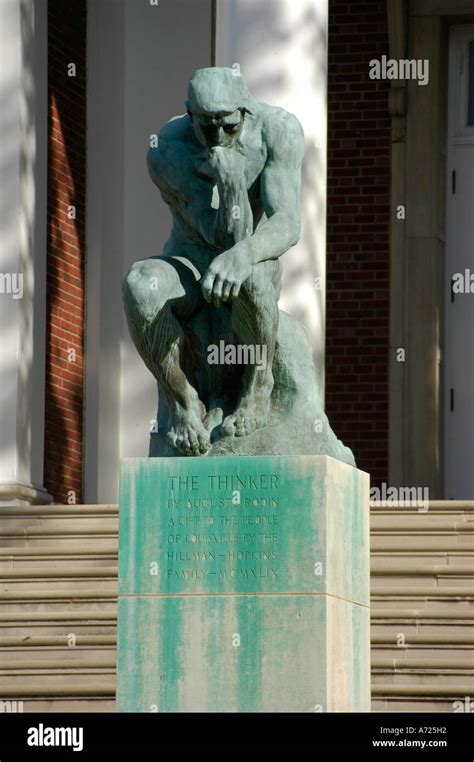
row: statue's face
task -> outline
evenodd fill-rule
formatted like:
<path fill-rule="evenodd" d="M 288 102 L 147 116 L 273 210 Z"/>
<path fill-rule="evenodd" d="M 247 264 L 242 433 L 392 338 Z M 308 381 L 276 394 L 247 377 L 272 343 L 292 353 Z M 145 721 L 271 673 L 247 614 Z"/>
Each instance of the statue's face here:
<path fill-rule="evenodd" d="M 210 148 L 216 146 L 231 147 L 241 133 L 243 127 L 245 115 L 245 110 L 238 110 L 225 114 L 221 113 L 216 114 L 200 113 L 189 113 L 192 122 L 194 133 L 198 141 L 204 146 Z"/>

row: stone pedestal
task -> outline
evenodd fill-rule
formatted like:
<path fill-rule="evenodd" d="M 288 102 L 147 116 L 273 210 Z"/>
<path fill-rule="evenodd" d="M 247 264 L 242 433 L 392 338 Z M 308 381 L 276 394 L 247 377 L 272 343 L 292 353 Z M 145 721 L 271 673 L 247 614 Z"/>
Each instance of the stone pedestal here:
<path fill-rule="evenodd" d="M 326 456 L 234 457 L 125 459 L 121 462 L 117 692 L 117 711 L 152 712 L 204 711 L 267 712 L 369 711 L 370 687 L 369 583 L 369 475 Z"/>

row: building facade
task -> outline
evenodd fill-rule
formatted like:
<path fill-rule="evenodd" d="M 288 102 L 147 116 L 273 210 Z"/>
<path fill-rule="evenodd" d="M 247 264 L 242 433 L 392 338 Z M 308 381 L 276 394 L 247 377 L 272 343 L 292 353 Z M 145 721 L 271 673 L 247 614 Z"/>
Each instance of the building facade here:
<path fill-rule="evenodd" d="M 131 261 L 160 253 L 169 229 L 169 215 L 147 176 L 145 157 L 148 139 L 170 116 L 182 113 L 187 81 L 194 68 L 216 64 L 241 67 L 256 98 L 284 106 L 297 115 L 305 128 L 306 148 L 303 181 L 303 234 L 299 245 L 286 256 L 282 307 L 304 321 L 311 334 L 317 374 L 335 431 L 354 450 L 359 466 L 371 473 L 373 484 L 428 487 L 432 498 L 469 498 L 472 493 L 472 400 L 473 348 L 465 329 L 472 316 L 469 187 L 472 82 L 472 8 L 465 2 L 346 2 L 251 3 L 240 0 L 160 3 L 105 0 L 69 4 L 55 0 L 17 3 L 5 2 L 5 51 L 4 88 L 9 98 L 4 129 L 16 123 L 16 144 L 4 142 L 11 179 L 6 185 L 5 222 L 11 233 L 3 239 L 4 280 L 23 274 L 23 298 L 4 294 L 5 331 L 3 412 L 5 449 L 0 483 L 6 500 L 111 502 L 117 499 L 117 465 L 120 457 L 147 455 L 150 424 L 156 413 L 157 389 L 131 346 L 121 307 L 120 282 Z M 428 81 L 392 76 L 386 65 L 379 78 L 370 77 L 371 62 L 384 60 L 429 62 Z M 457 273 L 466 279 L 464 291 L 453 297 L 452 280 Z M 26 134 L 34 136 L 34 156 L 25 149 Z"/>
<path fill-rule="evenodd" d="M 194 69 L 215 65 L 240 67 L 255 98 L 295 112 L 305 130 L 301 241 L 284 256 L 284 282 L 280 306 L 304 322 L 312 340 L 315 366 L 330 423 L 384 498 L 387 488 L 424 490 L 432 510 L 427 517 L 394 509 L 373 518 L 374 638 L 388 660 L 387 639 L 405 625 L 426 649 L 444 640 L 451 649 L 437 672 L 425 660 L 417 673 L 442 675 L 435 687 L 405 692 L 387 688 L 388 666 L 374 689 L 380 709 L 420 694 L 425 703 L 468 688 L 461 660 L 471 658 L 472 552 L 468 544 L 474 495 L 474 338 L 473 176 L 474 172 L 474 1 L 460 0 L 73 0 L 3 0 L 0 6 L 1 158 L 4 179 L 0 187 L 0 322 L 2 333 L 0 360 L 0 519 L 5 519 L 6 537 L 26 537 L 10 528 L 17 519 L 32 527 L 39 516 L 61 516 L 62 505 L 86 514 L 83 538 L 117 536 L 93 527 L 109 525 L 117 511 L 119 458 L 146 456 L 157 411 L 157 388 L 130 340 L 122 307 L 121 280 L 132 262 L 160 253 L 170 230 L 170 217 L 148 175 L 145 158 L 150 139 L 170 117 L 183 113 L 187 84 Z M 430 607 L 430 585 L 445 594 Z M 447 675 L 463 675 L 452 690 Z M 395 623 L 396 609 L 407 615 Z M 392 574 L 391 592 L 383 586 Z M 426 621 L 416 617 L 426 607 Z"/>

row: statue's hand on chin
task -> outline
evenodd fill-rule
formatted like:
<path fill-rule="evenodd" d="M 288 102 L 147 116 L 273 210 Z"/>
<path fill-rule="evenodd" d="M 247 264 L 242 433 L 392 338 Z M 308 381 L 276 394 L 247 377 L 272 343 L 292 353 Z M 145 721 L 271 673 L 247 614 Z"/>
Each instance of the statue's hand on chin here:
<path fill-rule="evenodd" d="M 198 173 L 215 183 L 221 182 L 235 182 L 245 177 L 245 158 L 231 147 L 217 146 L 205 150 L 198 154 L 195 164 L 195 167 Z"/>

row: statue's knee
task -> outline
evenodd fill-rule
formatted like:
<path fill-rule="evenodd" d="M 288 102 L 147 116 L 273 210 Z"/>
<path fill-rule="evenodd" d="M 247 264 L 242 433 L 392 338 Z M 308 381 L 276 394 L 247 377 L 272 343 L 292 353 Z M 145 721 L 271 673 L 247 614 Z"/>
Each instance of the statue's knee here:
<path fill-rule="evenodd" d="M 131 303 L 139 302 L 141 293 L 144 287 L 142 281 L 141 263 L 134 263 L 125 276 L 122 282 L 122 292 L 124 301 L 127 306 L 131 306 Z"/>
<path fill-rule="evenodd" d="M 122 291 L 125 307 L 127 311 L 138 312 L 144 317 L 149 318 L 160 309 L 160 285 L 159 268 L 151 265 L 145 260 L 133 264 L 123 280 L 122 285 Z"/>
<path fill-rule="evenodd" d="M 147 320 L 154 318 L 167 303 L 183 296 L 185 292 L 175 268 L 163 259 L 158 260 L 151 258 L 150 259 L 137 262 L 131 267 L 124 279 L 122 289 L 126 310 L 137 313 Z"/>

